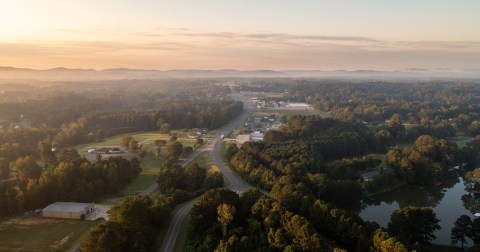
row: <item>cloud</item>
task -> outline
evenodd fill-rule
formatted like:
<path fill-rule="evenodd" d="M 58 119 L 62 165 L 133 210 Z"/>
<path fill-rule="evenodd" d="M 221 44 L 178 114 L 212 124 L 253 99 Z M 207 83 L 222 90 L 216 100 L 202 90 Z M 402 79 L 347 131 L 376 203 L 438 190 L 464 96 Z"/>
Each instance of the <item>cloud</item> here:
<path fill-rule="evenodd" d="M 302 35 L 280 33 L 238 33 L 228 32 L 206 33 L 195 33 L 187 29 L 159 29 L 158 30 L 120 33 L 110 31 L 111 37 L 102 37 L 102 40 L 57 40 L 0 42 L 1 64 L 28 67 L 45 64 L 45 68 L 61 66 L 77 68 L 93 68 L 127 67 L 168 69 L 177 68 L 200 68 L 221 69 L 225 68 L 254 69 L 260 68 L 269 69 L 399 69 L 414 67 L 427 68 L 477 68 L 480 64 L 480 41 L 388 41 L 364 37 L 342 36 Z M 77 31 L 68 29 L 64 32 L 73 33 Z M 91 33 L 103 31 L 92 30 Z"/>

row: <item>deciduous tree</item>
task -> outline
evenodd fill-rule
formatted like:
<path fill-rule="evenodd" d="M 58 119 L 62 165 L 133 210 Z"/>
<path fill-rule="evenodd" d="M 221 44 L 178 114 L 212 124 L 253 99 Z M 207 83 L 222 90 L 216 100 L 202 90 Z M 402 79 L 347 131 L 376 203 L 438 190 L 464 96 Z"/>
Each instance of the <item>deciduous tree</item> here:
<path fill-rule="evenodd" d="M 435 238 L 434 232 L 440 228 L 439 221 L 431 208 L 413 207 L 398 208 L 392 213 L 388 227 L 390 233 L 409 243 L 413 244 L 417 242 L 426 243 Z"/>

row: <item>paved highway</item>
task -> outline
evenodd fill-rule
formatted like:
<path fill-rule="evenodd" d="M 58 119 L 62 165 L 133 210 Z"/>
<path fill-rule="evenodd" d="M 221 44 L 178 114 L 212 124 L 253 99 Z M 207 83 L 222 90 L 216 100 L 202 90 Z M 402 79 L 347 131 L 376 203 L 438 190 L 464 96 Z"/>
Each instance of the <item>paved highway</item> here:
<path fill-rule="evenodd" d="M 219 134 L 214 138 L 210 140 L 206 146 L 192 156 L 189 160 L 193 160 L 201 151 L 210 151 L 210 155 L 213 161 L 215 162 L 219 169 L 223 174 L 228 184 L 228 188 L 239 193 L 245 191 L 249 186 L 239 179 L 226 167 L 221 159 L 220 152 L 220 147 L 223 140 L 220 135 L 227 135 L 241 124 L 245 122 L 249 116 L 253 113 L 255 109 L 254 105 L 239 95 L 234 95 L 234 98 L 243 102 L 244 106 L 243 112 L 238 116 L 225 125 L 219 130 Z M 193 205 L 199 198 L 195 198 L 187 203 L 176 212 L 173 217 L 164 240 L 161 247 L 160 252 L 169 252 L 173 251 L 180 228 Z M 189 162 L 182 162 L 183 167 Z"/>

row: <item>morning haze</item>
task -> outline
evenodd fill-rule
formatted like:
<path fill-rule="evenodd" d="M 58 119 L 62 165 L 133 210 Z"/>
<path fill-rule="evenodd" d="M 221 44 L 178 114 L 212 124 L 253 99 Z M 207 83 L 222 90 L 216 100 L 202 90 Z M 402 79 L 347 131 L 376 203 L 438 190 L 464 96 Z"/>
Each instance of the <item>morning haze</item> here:
<path fill-rule="evenodd" d="M 462 0 L 348 1 L 203 0 L 155 1 L 108 0 L 98 1 L 21 0 L 0 2 L 0 251 L 162 251 L 236 252 L 265 251 L 324 251 L 335 252 L 480 251 L 480 33 L 479 2 Z"/>

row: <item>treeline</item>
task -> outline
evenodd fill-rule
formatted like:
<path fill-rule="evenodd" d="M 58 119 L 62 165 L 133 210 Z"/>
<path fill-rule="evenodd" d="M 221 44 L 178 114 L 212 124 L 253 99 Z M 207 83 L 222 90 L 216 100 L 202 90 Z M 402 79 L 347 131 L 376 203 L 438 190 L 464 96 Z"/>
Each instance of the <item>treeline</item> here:
<path fill-rule="evenodd" d="M 264 196 L 257 190 L 248 190 L 239 197 L 236 193 L 227 189 L 214 189 L 206 192 L 192 208 L 189 234 L 189 241 L 184 250 L 189 251 L 294 251 L 326 251 L 322 246 L 320 237 L 310 223 L 304 218 L 289 212 L 280 206 L 273 200 Z"/>
<path fill-rule="evenodd" d="M 396 114 L 401 117 L 402 121 L 411 125 L 407 131 L 411 136 L 410 140 L 426 133 L 441 138 L 455 135 L 455 131 L 462 131 L 472 136 L 480 134 L 480 87 L 476 83 L 439 81 L 433 82 L 415 82 L 405 83 L 369 81 L 355 82 L 332 80 L 300 79 L 268 79 L 266 80 L 259 80 L 254 84 L 244 84 L 239 87 L 240 90 L 246 90 L 270 92 L 285 92 L 283 97 L 270 99 L 275 100 L 286 100 L 306 102 L 323 111 L 329 111 L 334 118 L 349 120 L 357 120 L 372 123 L 382 123 Z"/>
<path fill-rule="evenodd" d="M 214 188 L 223 187 L 224 183 L 223 176 L 218 172 L 208 175 L 206 169 L 201 167 L 196 163 L 192 163 L 183 168 L 178 163 L 170 164 L 167 160 L 160 168 L 159 177 L 157 181 L 160 193 L 165 196 L 171 198 L 176 205 L 201 194 L 207 190 Z"/>
<path fill-rule="evenodd" d="M 263 142 L 246 142 L 239 151 L 234 145 L 227 146 L 227 156 L 230 160 L 230 164 L 252 184 L 270 190 L 279 177 L 286 175 L 296 177 L 300 177 L 310 174 L 314 175 L 318 173 L 331 174 L 333 178 L 337 179 L 345 177 L 358 177 L 358 173 L 362 170 L 376 167 L 360 167 L 354 168 L 357 176 L 347 175 L 339 169 L 327 163 L 333 160 L 367 154 L 371 150 L 377 148 L 373 140 L 375 136 L 371 134 L 361 125 L 330 119 L 323 119 L 319 117 L 291 116 L 288 121 L 288 125 L 277 131 L 267 131 Z M 335 168 L 338 172 L 331 172 Z"/>
<path fill-rule="evenodd" d="M 161 109 L 141 112 L 130 111 L 114 112 L 91 112 L 81 117 L 76 121 L 62 127 L 60 131 L 55 137 L 55 143 L 61 146 L 69 146 L 88 142 L 89 141 L 99 140 L 103 137 L 105 137 L 128 132 L 157 130 L 166 124 L 172 129 L 199 128 L 206 128 L 213 129 L 221 126 L 239 114 L 243 108 L 243 103 L 229 100 L 199 101 L 201 100 L 185 100 L 183 101 L 173 101 L 164 105 Z M 90 134 L 95 137 L 86 137 Z"/>
<path fill-rule="evenodd" d="M 472 152 L 461 152 L 455 143 L 453 143 L 427 135 L 423 135 L 416 139 L 414 148 L 405 148 L 402 150 L 398 148 L 392 148 L 386 155 L 386 166 L 396 172 L 397 177 L 402 178 L 405 182 L 417 184 L 421 185 L 428 184 L 433 182 L 444 174 L 458 164 L 460 166 L 464 163 L 475 163 L 474 157 L 467 155 Z"/>
<path fill-rule="evenodd" d="M 127 80 L 92 82 L 59 82 L 47 83 L 37 87 L 26 88 L 20 85 L 17 92 L 13 86 L 11 91 L 1 94 L 0 95 L 0 125 L 7 127 L 12 123 L 16 124 L 22 121 L 27 121 L 36 126 L 44 125 L 50 128 L 58 128 L 62 125 L 73 121 L 87 113 L 95 111 L 122 111 L 129 110 L 144 111 L 160 108 L 171 101 L 182 100 L 190 100 L 196 97 L 207 97 L 212 100 L 221 99 L 231 91 L 227 86 L 216 85 L 219 80 L 205 79 L 165 79 L 161 80 Z"/>
<path fill-rule="evenodd" d="M 121 252 L 136 251 L 141 252 L 152 251 L 154 247 L 156 237 L 159 231 L 164 225 L 168 224 L 168 219 L 172 210 L 173 203 L 165 198 L 160 198 L 153 200 L 148 196 L 137 196 L 126 198 L 118 205 L 111 208 L 109 212 L 109 220 L 105 223 L 97 225 L 91 230 L 83 240 L 81 246 L 81 251 L 116 251 Z"/>
<path fill-rule="evenodd" d="M 42 154 L 42 162 L 30 156 L 20 157 L 9 163 L 9 169 L 15 173 L 15 178 L 0 182 L 0 215 L 16 214 L 26 210 L 41 208 L 56 201 L 76 201 L 89 202 L 93 201 L 102 195 L 115 192 L 138 176 L 141 170 L 139 159 L 134 158 L 130 160 L 120 157 L 113 157 L 106 160 L 102 160 L 92 163 L 85 159 L 80 157 L 76 150 L 72 149 L 64 149 L 59 151 L 56 155 L 48 148 L 49 152 Z"/>
<path fill-rule="evenodd" d="M 265 196 L 256 189 L 250 189 L 239 195 L 227 189 L 216 189 L 205 192 L 193 207 L 191 213 L 191 219 L 188 234 L 188 241 L 183 251 L 214 251 L 218 252 L 229 251 L 331 251 L 334 247 L 336 251 L 393 251 L 404 252 L 408 251 L 406 244 L 416 247 L 415 242 L 421 242 L 426 238 L 400 241 L 398 238 L 379 228 L 378 224 L 365 222 L 358 218 L 350 215 L 341 210 L 332 208 L 327 204 L 319 200 L 309 206 L 305 215 L 295 213 L 289 210 L 281 203 L 274 199 Z M 433 230 L 427 228 L 436 226 L 435 215 L 427 215 L 427 217 L 414 219 L 393 214 L 391 222 L 397 228 L 404 228 L 397 220 L 401 219 L 407 221 L 419 220 L 418 226 L 423 230 L 416 230 L 414 234 L 430 236 Z M 405 209 L 415 215 L 429 210 L 417 209 Z M 325 238 L 319 231 L 331 233 L 330 239 Z M 330 241 L 334 239 L 341 243 L 345 250 Z M 434 223 L 421 223 L 432 216 Z"/>
<path fill-rule="evenodd" d="M 271 190 L 271 195 L 281 207 L 308 220 L 318 233 L 337 242 L 350 251 L 368 251 L 373 247 L 380 251 L 379 246 L 400 246 L 404 249 L 414 249 L 416 241 L 423 245 L 433 239 L 431 235 L 437 228 L 434 215 L 431 219 L 431 210 L 406 210 L 400 213 L 418 214 L 426 218 L 424 223 L 430 223 L 433 231 L 412 238 L 405 236 L 392 227 L 387 236 L 378 234 L 378 225 L 364 221 L 356 215 L 343 209 L 355 210 L 360 208 L 360 200 L 366 192 L 374 192 L 382 186 L 393 186 L 399 183 L 425 184 L 438 183 L 449 169 L 464 162 L 475 164 L 480 144 L 473 140 L 466 148 L 459 149 L 456 144 L 427 135 L 419 136 L 415 143 L 415 147 L 402 149 L 392 148 L 386 155 L 386 166 L 378 167 L 382 162 L 381 155 L 367 155 L 372 150 L 385 148 L 388 144 L 379 145 L 380 138 L 362 125 L 331 119 L 312 117 L 292 116 L 286 125 L 278 131 L 269 131 L 262 142 L 245 142 L 240 150 L 233 143 L 227 146 L 226 153 L 231 165 L 248 181 L 254 185 Z M 381 173 L 372 181 L 361 184 L 360 173 L 376 168 Z M 382 237 L 382 241 L 375 241 L 376 234 Z M 405 227 L 392 220 L 395 225 Z M 411 223 L 423 222 L 416 220 Z M 424 240 L 417 237 L 426 237 Z"/>
<path fill-rule="evenodd" d="M 20 157 L 29 156 L 36 158 L 40 158 L 39 152 L 45 152 L 46 145 L 42 144 L 38 144 L 55 132 L 42 128 L 30 128 L 28 129 L 11 129 L 3 131 L 0 131 L 0 181 L 4 179 L 8 179 L 11 175 L 9 164 Z M 51 153 L 51 145 L 47 148 Z M 41 147 L 44 151 L 39 151 Z"/>

